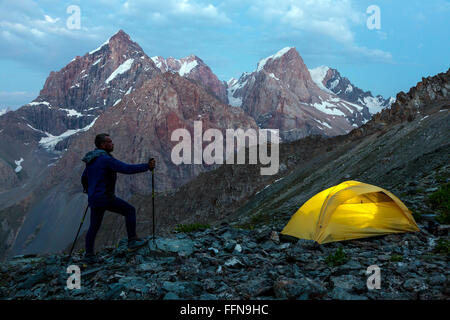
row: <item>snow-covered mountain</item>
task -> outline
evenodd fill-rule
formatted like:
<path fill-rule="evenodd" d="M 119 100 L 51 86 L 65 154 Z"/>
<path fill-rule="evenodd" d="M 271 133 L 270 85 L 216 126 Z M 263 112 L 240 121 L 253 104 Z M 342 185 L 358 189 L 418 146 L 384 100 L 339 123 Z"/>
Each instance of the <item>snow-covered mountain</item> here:
<path fill-rule="evenodd" d="M 279 129 L 282 139 L 286 141 L 295 140 L 311 134 L 317 134 L 331 136 L 344 134 L 361 125 L 370 118 L 370 114 L 366 106 L 362 106 L 343 99 L 324 87 L 316 84 L 298 52 L 295 48 L 286 47 L 274 54 L 260 60 L 255 71 L 243 73 L 239 79 L 230 79 L 227 83 L 227 94 L 230 105 L 243 108 L 246 112 L 253 117 L 261 128 Z"/>
<path fill-rule="evenodd" d="M 106 110 L 119 104 L 122 99 L 141 86 L 146 81 L 161 73 L 150 58 L 146 55 L 138 44 L 132 41 L 126 33 L 120 30 L 97 48 L 81 56 L 77 56 L 59 71 L 51 72 L 37 98 L 16 110 L 5 113 L 0 117 L 0 172 L 3 180 L 0 186 L 0 192 L 22 185 L 30 186 L 35 183 L 47 167 L 55 165 L 64 150 L 68 149 L 72 140 L 81 134 L 89 130 Z M 20 170 L 16 171 L 18 165 L 14 165 L 21 159 Z"/>
<path fill-rule="evenodd" d="M 391 106 L 395 102 L 395 98 L 391 97 L 387 99 L 383 98 L 380 94 L 374 97 L 370 91 L 364 91 L 352 84 L 347 77 L 342 77 L 337 70 L 326 66 L 321 66 L 309 70 L 312 78 L 317 85 L 323 90 L 336 95 L 341 98 L 352 103 L 367 107 L 371 115 L 378 113 L 383 109 Z"/>
<path fill-rule="evenodd" d="M 180 59 L 176 59 L 172 57 L 166 59 L 160 56 L 151 57 L 156 66 L 164 73 L 166 72 L 177 73 L 182 76 L 195 81 L 198 83 L 224 103 L 228 102 L 226 91 L 226 84 L 218 79 L 218 77 L 214 74 L 209 66 L 204 63 L 202 59 L 194 55 L 190 55 Z"/>
<path fill-rule="evenodd" d="M 7 108 L 0 108 L 0 116 L 4 115 L 5 114 L 10 111 L 11 111 L 10 108 L 6 107 Z"/>

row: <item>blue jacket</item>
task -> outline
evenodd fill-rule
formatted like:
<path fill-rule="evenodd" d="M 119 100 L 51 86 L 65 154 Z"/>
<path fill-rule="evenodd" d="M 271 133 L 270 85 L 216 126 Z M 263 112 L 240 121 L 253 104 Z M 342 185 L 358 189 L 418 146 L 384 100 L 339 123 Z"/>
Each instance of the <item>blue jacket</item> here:
<path fill-rule="evenodd" d="M 106 206 L 115 196 L 115 185 L 117 177 L 117 172 L 125 174 L 133 174 L 148 171 L 149 167 L 147 163 L 132 165 L 127 164 L 115 159 L 112 155 L 105 151 L 100 149 L 95 149 L 95 150 L 88 152 L 82 160 L 82 161 L 86 163 L 86 167 L 82 175 L 81 180 L 84 190 L 88 195 L 88 203 L 91 208 Z"/>

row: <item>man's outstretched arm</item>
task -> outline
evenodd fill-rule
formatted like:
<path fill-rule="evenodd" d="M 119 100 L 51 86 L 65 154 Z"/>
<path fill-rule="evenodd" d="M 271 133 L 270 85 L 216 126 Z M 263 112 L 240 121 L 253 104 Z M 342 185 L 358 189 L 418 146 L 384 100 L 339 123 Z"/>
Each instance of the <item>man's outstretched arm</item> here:
<path fill-rule="evenodd" d="M 144 172 L 149 170 L 151 168 L 150 167 L 149 163 L 137 164 L 135 165 L 127 164 L 112 157 L 106 160 L 106 166 L 110 169 L 120 173 L 127 174 L 132 174 Z"/>

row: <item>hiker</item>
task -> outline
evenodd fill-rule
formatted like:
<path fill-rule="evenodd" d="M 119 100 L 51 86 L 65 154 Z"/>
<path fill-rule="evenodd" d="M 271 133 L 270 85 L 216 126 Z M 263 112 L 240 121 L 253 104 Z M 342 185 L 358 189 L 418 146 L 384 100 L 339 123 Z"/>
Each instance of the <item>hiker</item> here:
<path fill-rule="evenodd" d="M 97 134 L 95 141 L 96 149 L 87 153 L 81 161 L 86 162 L 86 167 L 82 175 L 81 180 L 84 192 L 88 194 L 88 202 L 90 209 L 90 224 L 85 240 L 86 250 L 84 260 L 87 263 L 93 263 L 98 262 L 94 252 L 95 237 L 100 228 L 105 211 L 109 211 L 120 214 L 125 217 L 125 221 L 128 238 L 128 249 L 133 250 L 145 245 L 146 241 L 139 239 L 136 233 L 136 211 L 134 207 L 127 202 L 115 196 L 115 185 L 117 176 L 117 172 L 125 174 L 134 174 L 155 169 L 155 161 L 152 157 L 147 163 L 132 165 L 124 163 L 114 158 L 111 154 L 114 149 L 114 144 L 108 133 Z"/>

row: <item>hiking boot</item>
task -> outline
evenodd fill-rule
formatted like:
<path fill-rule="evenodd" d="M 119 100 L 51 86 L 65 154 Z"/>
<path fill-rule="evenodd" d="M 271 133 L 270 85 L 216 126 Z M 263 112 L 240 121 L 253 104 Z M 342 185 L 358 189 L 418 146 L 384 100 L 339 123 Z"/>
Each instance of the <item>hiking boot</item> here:
<path fill-rule="evenodd" d="M 142 247 L 146 245 L 148 241 L 142 239 L 136 238 L 134 239 L 128 240 L 128 250 L 131 251 L 135 250 Z"/>
<path fill-rule="evenodd" d="M 82 262 L 86 264 L 95 264 L 100 262 L 100 261 L 94 253 L 88 254 L 90 253 L 86 253 L 83 258 Z"/>

